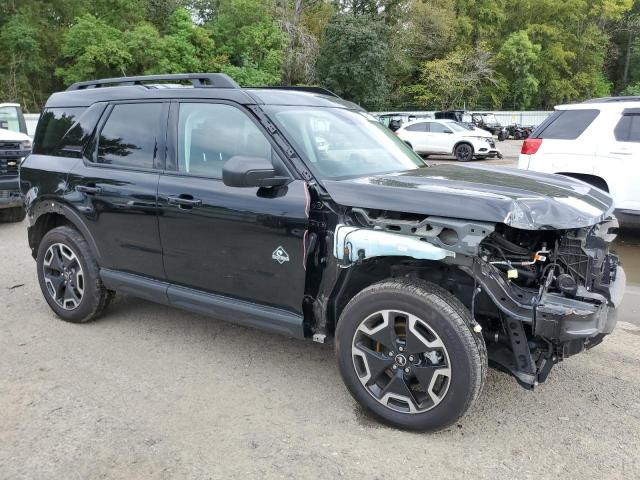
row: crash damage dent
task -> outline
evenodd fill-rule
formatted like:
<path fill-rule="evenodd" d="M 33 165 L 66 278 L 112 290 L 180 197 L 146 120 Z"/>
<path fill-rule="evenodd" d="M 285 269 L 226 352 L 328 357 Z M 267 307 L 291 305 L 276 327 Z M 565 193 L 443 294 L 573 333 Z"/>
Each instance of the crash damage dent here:
<path fill-rule="evenodd" d="M 487 166 L 468 166 L 435 165 L 424 168 L 398 173 L 383 174 L 346 180 L 324 182 L 325 187 L 335 201 L 341 205 L 357 208 L 387 210 L 391 204 L 396 211 L 442 218 L 469 219 L 473 222 L 501 223 L 516 228 L 527 230 L 556 230 L 587 227 L 606 220 L 613 213 L 613 201 L 606 193 L 583 182 L 563 176 L 524 171 L 513 171 Z"/>
<path fill-rule="evenodd" d="M 324 276 L 332 281 L 322 284 L 316 299 L 316 318 L 325 318 L 329 305 L 333 307 L 335 322 L 344 303 L 353 295 L 350 284 L 363 282 L 362 276 L 370 275 L 374 281 L 382 280 L 385 275 L 415 276 L 450 289 L 468 308 L 476 325 L 481 326 L 488 346 L 489 359 L 494 366 L 513 375 L 523 387 L 530 388 L 544 381 L 555 363 L 597 344 L 614 329 L 617 309 L 625 283 L 624 271 L 617 264 L 617 256 L 606 253 L 617 224 L 615 218 L 581 230 L 542 232 L 537 248 L 529 247 L 523 261 L 510 260 L 504 265 L 503 255 L 511 255 L 505 250 L 499 257 L 492 256 L 490 247 L 497 237 L 505 238 L 516 232 L 502 224 L 357 208 L 352 208 L 341 218 L 342 222 L 330 228 L 326 237 L 327 260 L 324 265 L 335 274 Z M 575 292 L 568 294 L 558 290 L 557 277 L 562 272 L 569 273 L 576 258 L 576 247 L 582 253 L 581 262 L 588 258 L 607 259 L 602 267 L 593 263 L 593 269 L 602 272 L 611 270 L 610 274 L 593 279 L 591 286 L 580 283 L 580 275 L 573 274 L 578 281 Z M 502 249 L 518 247 L 503 240 Z M 537 272 L 535 278 L 527 280 L 526 272 Z M 388 270 L 376 270 L 376 265 L 391 266 Z M 450 277 L 449 284 L 442 280 Z"/>

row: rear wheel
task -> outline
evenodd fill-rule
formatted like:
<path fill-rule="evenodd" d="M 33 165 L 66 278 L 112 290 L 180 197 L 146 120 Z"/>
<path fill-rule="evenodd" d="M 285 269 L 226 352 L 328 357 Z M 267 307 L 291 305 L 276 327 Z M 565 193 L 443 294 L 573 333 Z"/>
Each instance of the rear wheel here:
<path fill-rule="evenodd" d="M 23 221 L 26 216 L 26 211 L 24 207 L 11 207 L 13 208 L 1 209 L 0 212 L 0 222 L 6 222 L 10 223 Z"/>
<path fill-rule="evenodd" d="M 68 226 L 62 226 L 53 229 L 46 233 L 39 245 L 37 257 L 37 270 L 40 287 L 45 299 L 53 311 L 63 320 L 76 323 L 81 323 L 89 321 L 99 316 L 107 305 L 112 295 L 103 285 L 99 275 L 99 269 L 86 241 L 78 231 Z"/>
<path fill-rule="evenodd" d="M 470 144 L 466 143 L 462 143 L 457 145 L 454 150 L 454 154 L 457 160 L 461 162 L 472 161 L 474 152 L 473 148 Z"/>
<path fill-rule="evenodd" d="M 336 332 L 336 354 L 342 377 L 354 398 L 374 415 L 383 421 L 399 428 L 422 431 L 439 429 L 451 424 L 464 414 L 480 393 L 486 375 L 487 363 L 486 349 L 482 335 L 472 332 L 470 314 L 459 301 L 448 292 L 430 283 L 403 280 L 384 281 L 367 288 L 354 297 L 341 315 Z"/>

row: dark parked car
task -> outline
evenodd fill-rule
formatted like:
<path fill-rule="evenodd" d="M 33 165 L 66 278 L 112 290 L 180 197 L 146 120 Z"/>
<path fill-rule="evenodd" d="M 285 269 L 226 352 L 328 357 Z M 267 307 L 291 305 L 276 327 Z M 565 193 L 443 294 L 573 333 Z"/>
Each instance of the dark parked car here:
<path fill-rule="evenodd" d="M 385 127 L 360 108 L 331 94 L 268 88 L 241 88 L 222 74 L 185 74 L 112 79 L 76 84 L 49 97 L 36 133 L 33 153 L 22 164 L 20 177 L 29 215 L 28 237 L 44 299 L 58 316 L 69 322 L 86 322 L 101 315 L 116 291 L 297 338 L 334 342 L 339 369 L 352 396 L 379 418 L 398 427 L 417 430 L 437 429 L 456 421 L 479 396 L 489 364 L 508 372 L 527 389 L 544 381 L 555 363 L 600 343 L 613 329 L 625 282 L 624 272 L 609 249 L 617 224 L 611 198 L 603 191 L 567 177 L 477 166 L 428 165 Z M 170 88 L 169 82 L 191 82 L 194 88 Z M 295 383 L 284 395 L 295 395 Z"/>

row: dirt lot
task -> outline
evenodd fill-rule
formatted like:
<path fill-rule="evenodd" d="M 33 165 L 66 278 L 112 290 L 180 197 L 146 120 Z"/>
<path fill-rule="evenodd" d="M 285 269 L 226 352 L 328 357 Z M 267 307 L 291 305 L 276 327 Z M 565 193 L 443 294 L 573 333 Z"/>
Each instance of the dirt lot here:
<path fill-rule="evenodd" d="M 337 478 L 519 478 L 640 478 L 640 255 L 640 234 L 626 231 L 618 243 L 631 281 L 617 330 L 600 347 L 556 366 L 548 381 L 534 392 L 524 391 L 508 376 L 492 371 L 478 403 L 457 425 L 435 434 L 410 434 L 379 425 L 360 410 L 341 383 L 330 347 L 278 337 L 119 295 L 102 320 L 86 325 L 73 325 L 57 320 L 42 299 L 35 277 L 35 265 L 26 246 L 26 223 L 0 226 L 0 479 L 108 479 Z"/>

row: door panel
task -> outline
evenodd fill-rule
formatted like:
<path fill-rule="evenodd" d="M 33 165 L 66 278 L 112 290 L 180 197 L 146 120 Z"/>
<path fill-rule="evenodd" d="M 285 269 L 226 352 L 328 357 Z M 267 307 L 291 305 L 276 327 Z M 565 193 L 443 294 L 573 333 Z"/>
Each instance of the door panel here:
<path fill-rule="evenodd" d="M 162 265 L 162 254 L 158 229 L 156 196 L 159 174 L 152 172 L 140 172 L 88 166 L 79 161 L 69 176 L 70 193 L 67 197 L 76 207 L 77 211 L 82 214 L 103 259 L 101 267 L 109 268 L 164 279 L 164 271 Z"/>
<path fill-rule="evenodd" d="M 161 279 L 165 277 L 163 266 L 157 215 L 157 188 L 160 175 L 157 169 L 162 168 L 164 161 L 166 122 L 168 117 L 168 104 L 161 102 L 124 103 L 109 105 L 97 127 L 97 133 L 84 152 L 85 158 L 77 163 L 69 175 L 69 193 L 66 197 L 84 217 L 102 258 L 101 267 L 129 272 Z"/>
<path fill-rule="evenodd" d="M 435 152 L 444 153 L 451 153 L 455 142 L 454 135 L 451 133 L 443 133 L 446 131 L 451 131 L 449 128 L 438 122 L 430 122 L 430 141 Z"/>
<path fill-rule="evenodd" d="M 160 231 L 164 253 L 164 264 L 169 282 L 197 289 L 284 308 L 301 314 L 305 280 L 304 255 L 304 236 L 307 226 L 307 188 L 305 182 L 299 180 L 277 190 L 267 189 L 226 187 L 221 180 L 168 174 L 161 176 L 159 185 Z M 196 200 L 195 204 L 181 204 L 172 199 L 177 198 Z"/>

